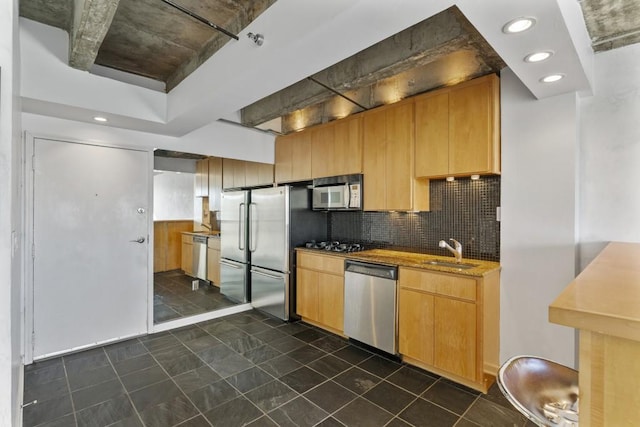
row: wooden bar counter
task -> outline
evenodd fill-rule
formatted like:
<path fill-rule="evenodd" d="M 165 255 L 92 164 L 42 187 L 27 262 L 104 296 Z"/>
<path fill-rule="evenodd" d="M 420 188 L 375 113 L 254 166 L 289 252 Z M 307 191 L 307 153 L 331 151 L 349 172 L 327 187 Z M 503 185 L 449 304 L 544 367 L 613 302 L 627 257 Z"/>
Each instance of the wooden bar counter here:
<path fill-rule="evenodd" d="M 621 243 L 613 242 L 608 245 L 588 266 L 558 297 L 549 307 L 549 318 L 550 322 L 579 329 L 579 386 L 580 390 L 579 423 L 581 427 L 619 426 L 640 426 L 640 243 Z"/>

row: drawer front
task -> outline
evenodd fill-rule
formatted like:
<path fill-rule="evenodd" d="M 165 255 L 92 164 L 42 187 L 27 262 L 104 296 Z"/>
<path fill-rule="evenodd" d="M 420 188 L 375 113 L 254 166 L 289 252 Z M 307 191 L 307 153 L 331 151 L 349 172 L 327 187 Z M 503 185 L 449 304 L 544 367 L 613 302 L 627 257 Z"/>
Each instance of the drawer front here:
<path fill-rule="evenodd" d="M 207 241 L 207 247 L 210 249 L 220 250 L 220 238 L 216 238 L 208 238 Z"/>
<path fill-rule="evenodd" d="M 193 236 L 191 235 L 182 234 L 182 243 L 187 244 L 193 244 Z"/>
<path fill-rule="evenodd" d="M 398 281 L 400 286 L 406 288 L 472 301 L 476 301 L 476 279 L 458 276 L 442 274 L 401 267 L 399 273 Z"/>
<path fill-rule="evenodd" d="M 319 271 L 342 276 L 344 273 L 344 260 L 338 257 L 319 255 L 300 252 L 298 254 L 298 267 Z"/>

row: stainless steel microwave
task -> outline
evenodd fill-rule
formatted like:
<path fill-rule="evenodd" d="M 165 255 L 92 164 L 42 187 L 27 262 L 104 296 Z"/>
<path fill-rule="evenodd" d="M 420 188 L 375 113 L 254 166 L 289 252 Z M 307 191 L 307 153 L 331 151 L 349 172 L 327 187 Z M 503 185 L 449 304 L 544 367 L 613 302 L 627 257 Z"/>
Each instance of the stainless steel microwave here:
<path fill-rule="evenodd" d="M 323 178 L 314 180 L 312 204 L 313 210 L 362 210 L 362 175 L 348 175 L 346 176 Z"/>

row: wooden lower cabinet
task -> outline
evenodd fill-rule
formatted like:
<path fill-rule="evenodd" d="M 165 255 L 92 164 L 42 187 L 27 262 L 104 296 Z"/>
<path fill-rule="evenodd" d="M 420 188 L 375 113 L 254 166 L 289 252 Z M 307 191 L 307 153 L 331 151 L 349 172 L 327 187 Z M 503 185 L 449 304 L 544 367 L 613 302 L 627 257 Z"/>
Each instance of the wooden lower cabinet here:
<path fill-rule="evenodd" d="M 335 333 L 342 334 L 344 326 L 344 260 L 338 257 L 302 252 L 298 252 L 297 257 L 296 299 L 297 313 L 303 320 Z"/>
<path fill-rule="evenodd" d="M 207 279 L 214 285 L 220 287 L 220 237 L 209 237 L 207 244 Z"/>
<path fill-rule="evenodd" d="M 193 219 L 187 220 L 166 220 L 154 221 L 154 272 L 161 272 L 179 269 L 181 268 L 181 256 L 182 232 L 193 230 Z"/>
<path fill-rule="evenodd" d="M 425 345 L 425 343 L 432 343 L 434 334 L 434 295 L 418 292 L 408 289 L 400 288 L 398 301 L 399 307 L 399 335 L 398 339 L 399 343 L 399 352 L 404 355 L 431 365 L 434 357 L 433 345 Z"/>
<path fill-rule="evenodd" d="M 405 361 L 486 393 L 495 380 L 498 367 L 499 337 L 499 273 L 495 272 L 483 277 L 476 278 L 443 273 L 438 273 L 404 267 L 399 268 L 399 301 L 398 305 L 399 319 L 398 333 L 399 351 Z"/>
<path fill-rule="evenodd" d="M 296 299 L 297 314 L 303 318 L 315 320 L 317 321 L 318 317 L 318 287 L 320 272 L 299 268 L 297 269 L 296 288 Z"/>
<path fill-rule="evenodd" d="M 477 342 L 476 331 L 476 304 L 471 302 L 456 300 L 451 298 L 436 296 L 434 300 L 434 327 L 433 340 L 434 358 L 433 363 L 435 367 L 455 374 L 474 382 L 478 380 L 479 370 L 476 361 Z"/>
<path fill-rule="evenodd" d="M 193 236 L 188 234 L 182 234 L 181 260 L 181 268 L 188 276 L 193 276 Z"/>

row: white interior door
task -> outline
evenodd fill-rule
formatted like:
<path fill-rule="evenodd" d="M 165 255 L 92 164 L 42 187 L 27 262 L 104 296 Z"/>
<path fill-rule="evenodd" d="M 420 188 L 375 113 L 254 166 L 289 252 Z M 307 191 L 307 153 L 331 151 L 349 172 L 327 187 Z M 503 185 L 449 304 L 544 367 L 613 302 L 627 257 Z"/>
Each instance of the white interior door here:
<path fill-rule="evenodd" d="M 34 242 L 33 328 L 33 359 L 147 332 L 148 266 L 149 247 L 148 243 L 150 190 L 149 179 L 149 154 L 143 151 L 39 139 L 34 140 L 33 238 Z"/>

